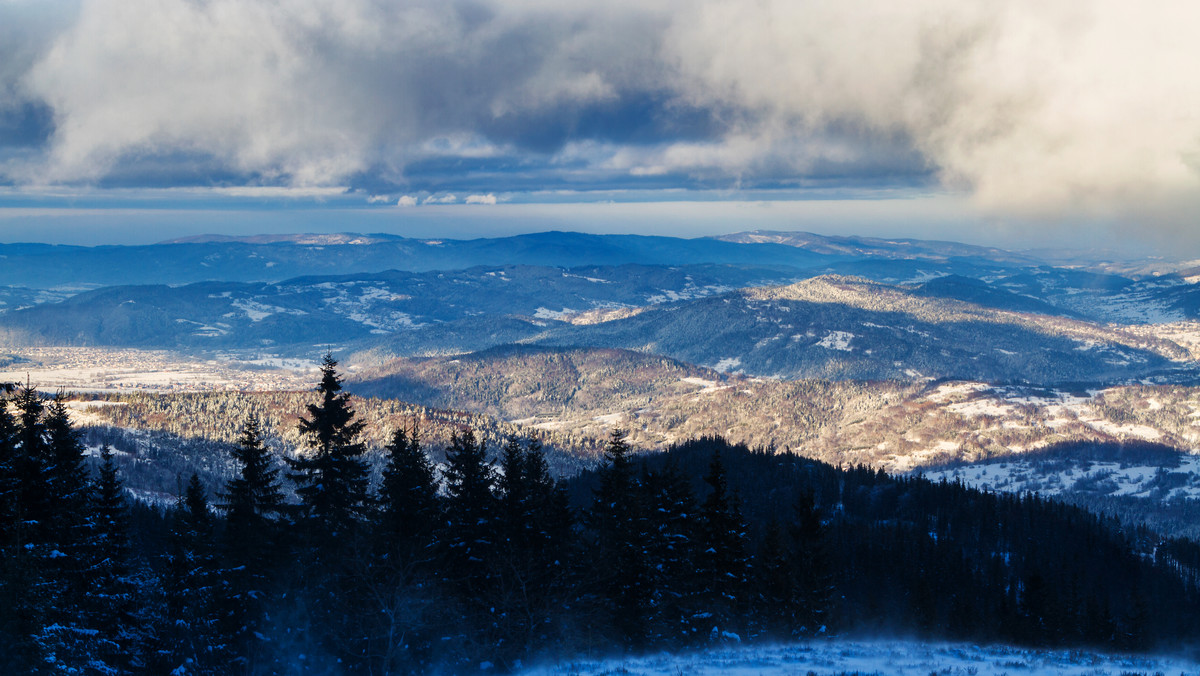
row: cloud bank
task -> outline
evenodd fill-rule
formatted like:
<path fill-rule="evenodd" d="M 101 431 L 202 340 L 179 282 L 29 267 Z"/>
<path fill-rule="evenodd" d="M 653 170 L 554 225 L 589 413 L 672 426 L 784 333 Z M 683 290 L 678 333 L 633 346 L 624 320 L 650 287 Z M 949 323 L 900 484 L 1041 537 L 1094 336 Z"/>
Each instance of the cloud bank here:
<path fill-rule="evenodd" d="M 971 195 L 976 206 L 1000 214 L 1044 216 L 1106 214 L 1185 224 L 1200 203 L 1200 80 L 1192 71 L 1200 59 L 1200 5 L 1187 2 L 1131 3 L 1121 0 L 880 1 L 712 0 L 455 0 L 394 2 L 383 0 L 81 0 L 71 3 L 0 0 L 0 179 L 11 184 L 351 186 L 375 194 L 489 195 L 503 190 L 939 186 Z"/>

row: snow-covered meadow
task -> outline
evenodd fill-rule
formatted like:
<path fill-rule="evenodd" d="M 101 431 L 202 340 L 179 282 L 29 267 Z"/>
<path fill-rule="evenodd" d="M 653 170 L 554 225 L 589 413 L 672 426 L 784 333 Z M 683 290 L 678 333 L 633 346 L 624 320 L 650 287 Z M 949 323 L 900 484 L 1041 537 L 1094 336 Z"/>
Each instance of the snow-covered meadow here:
<path fill-rule="evenodd" d="M 520 672 L 524 676 L 593 676 L 610 675 L 647 676 L 712 675 L 755 676 L 871 674 L 903 676 L 958 675 L 968 676 L 1035 675 L 1096 676 L 1138 674 L 1171 676 L 1200 674 L 1200 663 L 1183 657 L 1109 654 L 1078 650 L 1043 650 L 996 645 L 987 646 L 893 640 L 866 641 L 837 639 L 764 646 L 732 646 L 685 654 L 667 654 L 598 660 L 581 659 L 540 666 Z"/>

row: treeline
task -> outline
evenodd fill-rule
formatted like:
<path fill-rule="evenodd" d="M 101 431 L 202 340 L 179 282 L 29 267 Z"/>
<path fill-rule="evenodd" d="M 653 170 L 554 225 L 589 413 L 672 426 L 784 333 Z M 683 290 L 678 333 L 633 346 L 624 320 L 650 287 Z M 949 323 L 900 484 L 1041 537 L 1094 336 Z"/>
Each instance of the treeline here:
<path fill-rule="evenodd" d="M 443 466 L 433 466 L 416 429 L 393 431 L 381 479 L 372 483 L 363 442 L 365 424 L 352 409 L 331 357 L 326 360 L 317 394 L 298 427 L 307 452 L 279 461 L 264 445 L 262 422 L 249 416 L 232 455 L 238 472 L 222 486 L 206 487 L 194 476 L 172 510 L 129 504 L 108 451 L 94 479 L 87 474 L 84 451 L 62 405 L 23 388 L 0 411 L 0 671 L 7 673 L 321 674 L 458 672 L 499 669 L 580 653 L 694 647 L 712 643 L 868 631 L 915 634 L 926 637 L 1144 649 L 1197 636 L 1196 546 L 1184 540 L 1164 543 L 1161 557 L 1139 554 L 1114 521 L 1034 497 L 986 494 L 954 484 L 895 478 L 866 468 L 847 469 L 705 437 L 653 456 L 633 457 L 622 433 L 613 432 L 600 468 L 565 482 L 553 481 L 538 443 L 510 438 L 495 459 L 467 427 L 452 437 Z"/>
<path fill-rule="evenodd" d="M 830 629 L 839 632 L 866 632 L 973 641 L 1000 641 L 1039 646 L 1080 645 L 1136 650 L 1190 645 L 1200 631 L 1200 601 L 1195 584 L 1198 571 L 1195 544 L 1187 540 L 1157 541 L 1145 528 L 1126 529 L 1118 520 L 1031 494 L 986 493 L 955 483 L 893 477 L 866 467 L 839 468 L 792 455 L 734 447 L 719 439 L 700 439 L 644 460 L 647 473 L 672 468 L 686 476 L 698 477 L 716 449 L 721 451 L 730 488 L 739 495 L 753 550 L 752 570 L 760 577 L 767 568 L 769 545 L 779 524 L 796 525 L 811 502 L 824 528 L 819 548 L 834 591 L 826 616 Z M 573 504 L 584 504 L 598 479 L 585 474 L 572 484 Z"/>

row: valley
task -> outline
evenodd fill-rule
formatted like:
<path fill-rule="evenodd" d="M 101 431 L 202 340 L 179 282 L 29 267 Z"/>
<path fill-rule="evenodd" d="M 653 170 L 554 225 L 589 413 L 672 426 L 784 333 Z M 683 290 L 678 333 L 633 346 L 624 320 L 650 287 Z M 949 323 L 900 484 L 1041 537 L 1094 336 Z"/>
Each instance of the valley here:
<path fill-rule="evenodd" d="M 1192 584 L 1200 567 L 1192 540 L 1200 534 L 1200 326 L 1191 279 L 1165 270 L 1149 276 L 1101 263 L 1057 267 L 1024 255 L 939 242 L 793 237 L 767 232 L 680 246 L 678 262 L 668 263 L 667 239 L 599 239 L 547 233 L 531 252 L 510 241 L 440 243 L 473 263 L 468 251 L 507 252 L 508 258 L 462 268 L 332 272 L 305 259 L 332 249 L 334 259 L 363 261 L 354 247 L 413 245 L 368 237 L 184 243 L 228 255 L 247 246 L 276 266 L 320 272 L 301 276 L 217 279 L 146 283 L 165 267 L 117 287 L 75 278 L 76 287 L 11 288 L 0 311 L 0 383 L 28 383 L 63 400 L 62 413 L 77 430 L 81 463 L 116 471 L 148 524 L 237 482 L 250 420 L 267 464 L 287 470 L 279 500 L 303 505 L 307 489 L 294 472 L 315 457 L 302 421 L 332 401 L 313 389 L 333 362 L 357 419 L 356 461 L 364 511 L 393 498 L 397 440 L 412 439 L 438 505 L 454 505 L 450 487 L 471 451 L 494 501 L 519 494 L 507 471 L 521 472 L 515 449 L 537 459 L 560 544 L 577 538 L 546 575 L 580 575 L 591 566 L 570 547 L 603 546 L 603 511 L 627 501 L 654 523 L 655 583 L 687 602 L 654 592 L 655 642 L 702 647 L 769 637 L 772 622 L 805 636 L 821 635 L 824 607 L 838 609 L 831 621 L 886 635 L 917 622 L 923 635 L 964 639 L 979 635 L 1033 643 L 1039 616 L 1008 600 L 1014 585 L 1075 571 L 1120 612 L 1094 609 L 1066 592 L 1045 598 L 1061 614 L 1091 614 L 1091 623 L 1058 622 L 1054 644 L 1092 639 L 1142 649 L 1158 645 L 1143 629 L 1175 630 L 1143 615 L 1110 561 L 1153 579 L 1160 602 L 1182 603 L 1174 586 Z M 711 550 L 676 549 L 673 538 L 718 537 L 703 529 L 720 509 L 746 525 L 726 547 L 752 556 L 727 564 L 766 586 L 779 559 L 838 543 L 825 579 L 843 591 L 836 602 L 814 587 L 806 625 L 796 615 L 772 617 L 773 596 L 756 591 L 754 623 L 690 586 L 685 572 Z M 1070 671 L 1075 663 L 1056 654 L 921 646 L 838 648 L 840 662 L 816 644 L 717 657 L 725 667 L 750 658 L 761 671 L 814 659 L 834 674 L 901 654 L 920 669 L 951 663 L 986 674 L 995 664 Z M 962 578 L 958 585 L 994 609 L 986 623 L 969 620 L 960 596 L 936 596 L 927 586 L 931 568 Z M 614 444 L 630 453 L 626 501 L 599 501 L 604 472 L 612 472 Z M 1067 565 L 1042 557 L 1044 541 L 1105 541 L 1086 562 Z M 497 653 L 463 635 L 444 646 L 440 661 Z M 726 458 L 731 498 L 715 499 L 719 458 Z M 611 664 L 588 660 L 567 666 L 569 673 L 603 673 Z M 572 246 L 601 246 L 600 262 L 579 260 Z M 787 554 L 772 554 L 780 523 L 789 523 Z M 551 594 L 595 596 L 585 587 L 560 583 Z M 626 661 L 616 668 L 655 674 L 659 664 Z M 515 543 L 488 552 L 495 567 Z M 708 670 L 709 657 L 694 657 L 687 669 Z M 717 607 L 722 624 L 690 602 Z M 856 585 L 864 570 L 882 585 Z M 477 603 L 476 595 L 453 592 L 462 604 Z"/>
<path fill-rule="evenodd" d="M 490 426 L 538 435 L 564 456 L 586 457 L 615 426 L 626 429 L 635 448 L 654 449 L 707 434 L 845 465 L 863 464 L 900 473 L 952 463 L 988 461 L 1079 441 L 1149 441 L 1185 451 L 1200 446 L 1194 385 L 1200 384 L 1200 332 L 1188 262 L 1125 262 L 1057 254 L 1051 262 L 1029 254 L 943 242 L 826 237 L 807 233 L 754 232 L 698 241 L 553 233 L 491 240 L 422 242 L 366 235 L 209 238 L 100 251 L 55 247 L 38 251 L 39 261 L 109 260 L 129 255 L 186 255 L 176 267 L 154 264 L 125 270 L 127 286 L 99 286 L 108 278 L 80 264 L 70 292 L 53 276 L 40 276 L 46 290 L 13 287 L 0 311 L 1 381 L 34 383 L 46 392 L 144 393 L 169 399 L 178 393 L 303 391 L 311 388 L 317 360 L 326 351 L 337 353 L 355 395 L 479 417 Z M 161 285 L 168 269 L 183 274 L 198 250 L 214 277 Z M 289 277 L 354 266 L 367 272 Z M 276 264 L 247 268 L 240 261 L 260 259 Z M 153 428 L 136 416 L 124 424 Z"/>

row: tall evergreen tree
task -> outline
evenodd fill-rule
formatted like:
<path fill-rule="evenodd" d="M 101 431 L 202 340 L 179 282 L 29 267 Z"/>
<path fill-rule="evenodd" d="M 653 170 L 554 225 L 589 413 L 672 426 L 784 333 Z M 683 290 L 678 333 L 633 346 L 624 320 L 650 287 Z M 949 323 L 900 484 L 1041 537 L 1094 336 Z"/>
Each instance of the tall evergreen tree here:
<path fill-rule="evenodd" d="M 308 416 L 300 419 L 298 429 L 310 452 L 287 461 L 299 500 L 296 543 L 303 547 L 299 552 L 298 567 L 294 569 L 303 593 L 292 595 L 289 613 L 295 614 L 291 621 L 303 626 L 300 639 L 332 661 L 361 659 L 363 634 L 357 609 L 363 605 L 363 582 L 370 577 L 370 553 L 364 530 L 370 516 L 369 468 L 363 456 L 366 447 L 358 438 L 366 423 L 357 419 L 336 369 L 338 363 L 327 353 L 321 366 L 321 379 L 317 387 L 319 402 L 307 406 Z"/>
<path fill-rule="evenodd" d="M 500 551 L 499 507 L 495 492 L 496 472 L 487 456 L 486 445 L 478 440 L 471 429 L 452 434 L 450 447 L 446 450 L 446 465 L 443 471 L 445 494 L 444 500 L 445 524 L 437 539 L 441 553 L 439 571 L 445 588 L 458 604 L 458 613 L 462 618 L 462 630 L 458 635 L 460 642 L 450 648 L 464 659 L 488 653 L 502 638 L 501 618 L 497 615 L 497 555 Z"/>
<path fill-rule="evenodd" d="M 704 479 L 711 489 L 700 508 L 700 533 L 696 557 L 696 571 L 698 578 L 698 597 L 710 620 L 709 632 L 715 635 L 732 627 L 739 627 L 748 603 L 747 587 L 750 562 L 747 551 L 747 530 L 735 498 L 729 494 L 720 448 L 714 450 L 708 473 Z"/>
<path fill-rule="evenodd" d="M 44 418 L 45 407 L 41 395 L 29 384 L 19 390 L 13 402 L 17 410 L 18 430 L 16 437 L 17 446 L 13 461 L 13 470 L 16 487 L 15 505 L 16 511 L 16 539 L 19 547 L 36 547 L 43 544 L 50 521 L 49 517 L 53 500 L 49 492 L 50 488 L 48 475 L 49 455 Z"/>
<path fill-rule="evenodd" d="M 330 354 L 326 354 L 321 369 L 321 380 L 317 388 L 321 401 L 307 406 L 308 416 L 299 421 L 298 428 L 312 453 L 287 461 L 292 471 L 289 476 L 297 485 L 296 492 L 300 500 L 300 512 L 304 528 L 315 537 L 318 551 L 332 545 L 365 517 L 369 508 L 369 467 L 362 457 L 366 448 L 357 438 L 366 424 L 361 420 L 355 420 L 355 415 L 336 369 L 337 363 Z"/>
<path fill-rule="evenodd" d="M 706 637 L 698 636 L 695 615 L 699 613 L 695 601 L 694 569 L 697 511 L 695 496 L 690 483 L 675 463 L 668 463 L 662 470 L 645 472 L 642 482 L 650 535 L 647 553 L 650 573 L 651 605 L 649 620 L 651 639 L 669 644 L 689 643 Z"/>
<path fill-rule="evenodd" d="M 834 588 L 827 531 L 819 505 L 811 491 L 798 495 L 794 509 L 795 520 L 790 532 L 793 552 L 792 565 L 797 574 L 795 603 L 797 624 L 792 633 L 814 635 L 826 632 L 830 623 Z"/>
<path fill-rule="evenodd" d="M 495 470 L 487 457 L 485 444 L 477 440 L 473 431 L 468 429 L 460 433 L 453 433 L 446 457 L 446 467 L 444 471 L 446 496 L 445 503 L 447 526 L 442 542 L 447 554 L 446 575 L 468 597 L 478 597 L 488 588 L 491 575 L 490 565 L 497 543 L 498 511 L 494 492 L 496 480 Z"/>
<path fill-rule="evenodd" d="M 220 584 L 215 554 L 214 523 L 205 491 L 197 475 L 193 474 L 184 494 L 178 500 L 172 514 L 171 549 L 167 557 L 166 591 L 165 658 L 161 665 L 173 674 L 191 675 L 224 673 L 230 658 L 228 641 L 223 635 L 217 603 Z"/>
<path fill-rule="evenodd" d="M 530 488 L 527 484 L 526 467 L 526 451 L 517 436 L 510 436 L 501 452 L 500 469 L 496 487 L 500 498 L 500 531 L 509 549 L 523 548 L 523 542 L 526 536 L 526 514 L 530 501 Z"/>
<path fill-rule="evenodd" d="M 648 554 L 649 540 L 644 506 L 640 499 L 641 493 L 630 457 L 631 452 L 624 430 L 613 430 L 605 450 L 604 463 L 599 470 L 600 484 L 595 494 L 590 519 L 597 536 L 594 576 L 607 611 L 623 642 L 631 648 L 641 647 L 646 635 L 646 621 L 651 591 L 649 583 L 651 575 Z"/>
<path fill-rule="evenodd" d="M 18 487 L 16 472 L 16 461 L 18 429 L 15 420 L 9 410 L 9 398 L 0 390 L 0 553 L 6 553 L 12 543 L 9 539 L 15 536 Z M 4 578 L 0 577 L 0 585 Z"/>
<path fill-rule="evenodd" d="M 366 652 L 372 673 L 407 673 L 427 670 L 434 639 L 429 628 L 441 608 L 435 596 L 439 588 L 433 578 L 435 574 L 436 532 L 441 525 L 441 508 L 434 468 L 422 449 L 415 429 L 410 433 L 398 428 L 386 447 L 387 463 L 383 470 L 374 532 L 375 548 L 371 585 L 363 596 L 371 611 L 363 632 L 368 636 Z"/>
<path fill-rule="evenodd" d="M 94 638 L 96 659 L 118 671 L 133 669 L 141 658 L 139 652 L 140 628 L 137 622 L 137 586 L 132 575 L 129 508 L 123 482 L 114 461 L 111 449 L 106 443 L 101 450 L 101 465 L 94 490 L 93 519 L 93 538 L 89 545 L 91 561 L 89 591 L 85 610 L 97 632 Z"/>
<path fill-rule="evenodd" d="M 567 591 L 566 569 L 569 545 L 570 513 L 564 492 L 559 489 L 551 476 L 540 444 L 536 439 L 521 440 L 511 436 L 501 455 L 501 475 L 497 483 L 499 495 L 499 532 L 503 539 L 498 548 L 497 606 L 503 619 L 502 632 L 506 649 L 499 657 L 509 664 L 539 640 L 548 640 L 555 614 L 554 610 Z"/>
<path fill-rule="evenodd" d="M 239 466 L 238 474 L 226 484 L 222 507 L 226 512 L 223 553 L 223 585 L 220 589 L 221 613 L 224 634 L 230 638 L 234 659 L 248 671 L 256 670 L 265 629 L 266 609 L 275 586 L 275 575 L 279 562 L 279 519 L 285 507 L 285 496 L 279 480 L 279 469 L 266 446 L 258 417 L 252 413 L 245 422 L 238 444 L 231 453 Z"/>
<path fill-rule="evenodd" d="M 225 501 L 221 506 L 227 512 L 231 527 L 244 524 L 256 530 L 260 527 L 260 522 L 278 517 L 285 508 L 285 496 L 278 478 L 279 470 L 270 452 L 266 447 L 260 421 L 257 415 L 251 414 L 245 421 L 237 446 L 232 451 L 233 458 L 239 465 L 239 474 L 229 481 L 222 496 Z"/>
<path fill-rule="evenodd" d="M 30 670 L 41 660 L 26 637 L 39 631 L 42 623 L 41 613 L 48 604 L 38 585 L 34 554 L 28 549 L 29 529 L 26 523 L 28 487 L 22 485 L 22 476 L 29 474 L 29 465 L 23 457 L 22 429 L 9 411 L 9 397 L 3 396 L 12 390 L 6 387 L 0 395 L 0 608 L 4 609 L 0 614 L 0 671 L 7 673 L 21 673 Z"/>
<path fill-rule="evenodd" d="M 440 518 L 436 479 L 433 466 L 421 447 L 417 430 L 410 434 L 402 429 L 397 429 L 386 447 L 387 463 L 382 473 L 379 499 L 378 530 L 382 542 L 388 544 L 388 553 L 404 557 L 408 563 L 418 559 L 425 560 L 430 556 L 427 551 Z"/>
<path fill-rule="evenodd" d="M 85 463 L 84 447 L 78 433 L 71 424 L 67 408 L 60 397 L 56 397 L 47 410 L 44 423 L 47 437 L 47 462 L 46 471 L 47 489 L 53 498 L 50 508 L 50 536 L 59 550 L 73 556 L 74 543 L 82 542 L 87 535 L 82 531 L 87 527 L 91 488 Z"/>

